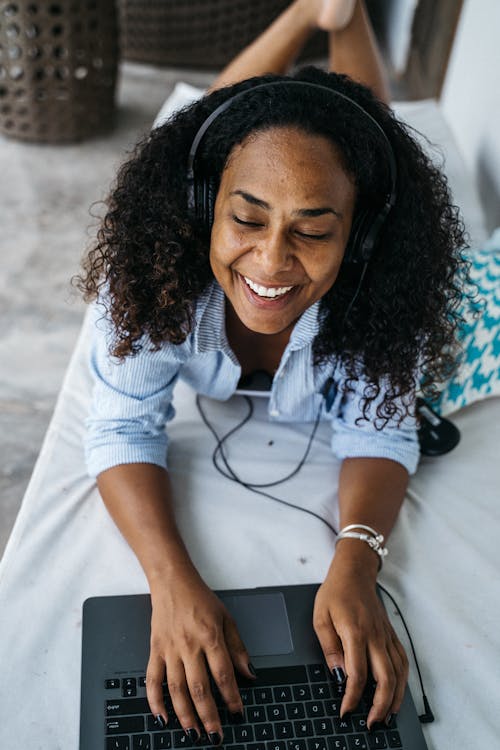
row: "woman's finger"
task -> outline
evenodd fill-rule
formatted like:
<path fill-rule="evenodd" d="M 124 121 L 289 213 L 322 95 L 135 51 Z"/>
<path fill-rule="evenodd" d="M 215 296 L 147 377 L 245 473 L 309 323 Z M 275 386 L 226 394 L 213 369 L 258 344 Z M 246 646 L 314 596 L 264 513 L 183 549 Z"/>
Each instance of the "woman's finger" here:
<path fill-rule="evenodd" d="M 250 666 L 250 657 L 246 648 L 239 634 L 235 621 L 228 615 L 224 619 L 223 625 L 225 642 L 232 662 L 238 671 L 248 679 L 255 679 L 255 675 Z"/>
<path fill-rule="evenodd" d="M 184 666 L 189 692 L 197 714 L 205 730 L 209 740 L 212 745 L 220 745 L 223 737 L 221 722 L 214 698 L 211 688 L 204 654 L 200 651 L 195 658 L 191 658 L 185 661 Z M 235 674 L 228 656 L 230 669 Z"/>
<path fill-rule="evenodd" d="M 190 690 L 186 676 L 185 666 L 180 658 L 177 656 L 173 658 L 167 658 L 167 685 L 173 709 L 182 728 L 191 741 L 195 742 L 199 739 L 200 733 L 200 728 L 190 695 Z"/>
<path fill-rule="evenodd" d="M 397 673 L 400 660 L 399 654 L 389 646 L 389 641 L 386 637 L 370 641 L 368 645 L 368 650 L 372 674 L 376 684 L 372 706 L 368 714 L 367 721 L 368 728 L 376 722 L 385 722 L 393 704 L 398 682 Z M 392 660 L 396 658 L 396 665 Z"/>
<path fill-rule="evenodd" d="M 147 697 L 151 712 L 156 718 L 157 722 L 161 727 L 161 720 L 166 724 L 168 720 L 168 716 L 163 697 L 162 685 L 165 675 L 165 663 L 163 658 L 156 652 L 152 650 L 149 659 L 146 674 L 146 689 Z"/>
<path fill-rule="evenodd" d="M 409 666 L 407 655 L 402 645 L 392 629 L 389 635 L 389 643 L 388 650 L 392 660 L 396 674 L 397 682 L 392 704 L 388 712 L 386 719 L 399 712 L 403 699 L 406 686 L 408 680 Z"/>
<path fill-rule="evenodd" d="M 367 661 L 366 638 L 363 632 L 359 630 L 355 627 L 351 626 L 342 639 L 346 677 L 346 687 L 340 710 L 341 716 L 354 710 L 360 702 L 366 684 L 367 676 Z"/>
<path fill-rule="evenodd" d="M 313 623 L 315 632 L 317 636 L 322 649 L 327 666 L 333 678 L 334 684 L 339 695 L 343 694 L 345 689 L 346 681 L 344 654 L 341 640 L 336 631 L 330 617 L 329 613 L 315 612 Z"/>
<path fill-rule="evenodd" d="M 226 642 L 210 649 L 207 649 L 205 655 L 212 675 L 218 690 L 227 706 L 233 720 L 236 722 L 243 716 L 243 705 L 236 680 L 233 663 Z"/>

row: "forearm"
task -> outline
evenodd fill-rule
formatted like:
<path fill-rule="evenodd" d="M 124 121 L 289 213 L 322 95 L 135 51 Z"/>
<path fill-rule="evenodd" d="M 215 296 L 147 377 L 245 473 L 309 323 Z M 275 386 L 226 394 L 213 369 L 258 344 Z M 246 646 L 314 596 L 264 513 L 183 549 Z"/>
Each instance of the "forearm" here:
<path fill-rule="evenodd" d="M 158 584 L 170 580 L 180 572 L 197 575 L 196 571 L 178 530 L 173 513 L 171 489 L 168 473 L 160 467 L 152 464 L 138 463 L 117 466 L 101 473 L 96 480 L 104 502 L 110 514 L 136 555 L 148 579 L 151 590 Z"/>
<path fill-rule="evenodd" d="M 402 465 L 389 459 L 377 458 L 351 458 L 343 460 L 339 480 L 339 524 L 341 529 L 350 524 L 364 524 L 373 528 L 387 539 L 394 525 L 403 501 L 408 482 L 408 473 Z M 359 568 L 376 578 L 379 559 L 375 552 L 366 544 L 354 539 L 343 539 L 337 544 L 335 558 L 337 568 L 341 562 L 347 568 Z"/>

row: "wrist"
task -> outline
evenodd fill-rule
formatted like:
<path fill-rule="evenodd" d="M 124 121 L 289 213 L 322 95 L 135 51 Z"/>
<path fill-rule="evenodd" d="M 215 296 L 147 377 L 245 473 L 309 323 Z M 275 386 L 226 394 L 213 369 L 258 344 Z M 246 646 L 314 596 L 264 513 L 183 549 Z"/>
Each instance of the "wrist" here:
<path fill-rule="evenodd" d="M 351 574 L 371 580 L 375 581 L 377 577 L 380 567 L 380 559 L 377 553 L 366 543 L 357 539 L 343 538 L 337 544 L 332 564 L 335 568 L 335 574 L 338 574 L 339 569 L 347 574 Z"/>

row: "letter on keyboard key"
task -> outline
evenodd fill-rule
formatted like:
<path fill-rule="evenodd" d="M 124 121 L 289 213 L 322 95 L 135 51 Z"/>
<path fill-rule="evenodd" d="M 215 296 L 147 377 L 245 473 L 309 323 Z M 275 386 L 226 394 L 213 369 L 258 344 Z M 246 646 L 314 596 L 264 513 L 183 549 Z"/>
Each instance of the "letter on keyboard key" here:
<path fill-rule="evenodd" d="M 130 750 L 130 742 L 128 736 L 120 736 L 116 737 L 107 737 L 106 750 Z"/>
<path fill-rule="evenodd" d="M 142 734 L 140 735 L 134 735 L 132 738 L 132 750 L 151 750 L 151 742 L 149 734 Z"/>
<path fill-rule="evenodd" d="M 346 737 L 329 737 L 328 742 L 330 750 L 348 750 Z"/>
<path fill-rule="evenodd" d="M 391 730 L 387 732 L 388 746 L 390 748 L 401 748 L 402 744 L 400 736 L 398 730 Z"/>
<path fill-rule="evenodd" d="M 310 738 L 307 740 L 308 750 L 328 750 L 327 742 L 326 738 Z"/>
<path fill-rule="evenodd" d="M 368 745 L 371 750 L 384 750 L 387 748 L 387 744 L 384 732 L 380 731 L 368 733 Z"/>
<path fill-rule="evenodd" d="M 153 746 L 154 750 L 170 750 L 172 745 L 171 734 L 170 732 L 166 732 L 161 734 L 155 734 L 153 737 Z"/>
<path fill-rule="evenodd" d="M 368 746 L 364 735 L 359 734 L 355 734 L 348 737 L 348 744 L 349 750 L 368 750 Z"/>

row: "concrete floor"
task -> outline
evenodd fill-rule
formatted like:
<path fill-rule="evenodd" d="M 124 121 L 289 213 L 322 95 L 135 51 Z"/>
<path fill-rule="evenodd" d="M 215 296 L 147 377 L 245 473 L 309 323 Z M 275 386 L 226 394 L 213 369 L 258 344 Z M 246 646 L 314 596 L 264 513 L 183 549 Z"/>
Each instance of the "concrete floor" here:
<path fill-rule="evenodd" d="M 83 316 L 84 305 L 70 285 L 71 277 L 78 272 L 83 251 L 95 234 L 96 221 L 90 214 L 91 204 L 104 198 L 118 166 L 141 134 L 149 128 L 157 111 L 177 80 L 185 80 L 195 85 L 206 86 L 213 76 L 127 64 L 122 69 L 117 95 L 117 111 L 115 127 L 109 135 L 74 145 L 61 146 L 28 144 L 0 137 L 0 204 L 1 208 L 0 335 L 0 557 L 3 552 L 44 437 Z"/>

